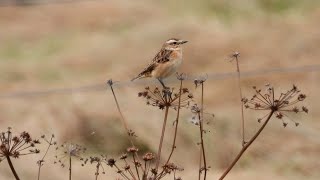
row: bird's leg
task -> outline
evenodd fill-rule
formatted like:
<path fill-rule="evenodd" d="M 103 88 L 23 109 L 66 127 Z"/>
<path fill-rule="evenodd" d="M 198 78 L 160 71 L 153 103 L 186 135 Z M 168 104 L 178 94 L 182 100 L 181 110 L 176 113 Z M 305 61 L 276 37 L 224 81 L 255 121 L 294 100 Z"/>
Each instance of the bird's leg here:
<path fill-rule="evenodd" d="M 163 81 L 159 78 L 158 79 L 159 81 L 163 87 L 163 98 L 167 99 L 167 98 L 171 99 L 171 95 L 170 88 L 164 85 Z"/>
<path fill-rule="evenodd" d="M 157 78 L 159 82 L 160 82 L 164 89 L 170 89 L 164 85 L 163 81 L 159 78 Z"/>

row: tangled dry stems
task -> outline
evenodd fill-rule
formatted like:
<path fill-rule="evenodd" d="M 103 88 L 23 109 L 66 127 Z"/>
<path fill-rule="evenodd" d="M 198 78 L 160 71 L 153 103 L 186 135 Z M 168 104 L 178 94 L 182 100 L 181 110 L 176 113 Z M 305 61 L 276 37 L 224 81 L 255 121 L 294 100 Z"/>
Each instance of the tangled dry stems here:
<path fill-rule="evenodd" d="M 48 155 L 51 147 L 56 146 L 55 164 L 60 164 L 61 167 L 68 167 L 69 173 L 69 180 L 72 180 L 72 166 L 73 160 L 79 160 L 82 166 L 89 165 L 95 166 L 94 178 L 97 180 L 101 174 L 107 174 L 106 165 L 118 173 L 120 178 L 127 180 L 160 180 L 167 176 L 172 175 L 174 180 L 179 180 L 183 178 L 177 176 L 177 173 L 184 169 L 171 160 L 176 148 L 177 136 L 179 128 L 180 110 L 183 108 L 188 109 L 194 114 L 193 119 L 194 123 L 199 129 L 199 159 L 198 179 L 207 179 L 207 172 L 211 166 L 207 164 L 208 157 L 206 153 L 204 138 L 206 131 L 204 127 L 206 125 L 204 115 L 204 97 L 206 77 L 197 78 L 194 82 L 196 88 L 201 87 L 200 106 L 197 104 L 195 98 L 188 88 L 183 87 L 183 82 L 186 78 L 185 74 L 178 74 L 177 78 L 180 83 L 178 90 L 171 88 L 160 89 L 157 87 L 153 88 L 147 87 L 142 91 L 138 93 L 138 97 L 143 98 L 148 106 L 157 107 L 164 115 L 163 124 L 157 152 L 147 152 L 139 156 L 139 150 L 135 143 L 137 137 L 134 131 L 130 129 L 122 111 L 113 87 L 114 83 L 111 79 L 108 81 L 116 106 L 121 118 L 122 123 L 131 145 L 119 158 L 108 158 L 107 155 L 96 155 L 85 158 L 86 148 L 70 142 L 57 146 L 54 134 L 48 140 L 45 136 L 41 136 L 42 141 L 47 144 L 44 153 L 37 162 L 38 168 L 38 180 L 40 180 L 41 169 L 44 165 L 45 159 Z M 273 116 L 282 122 L 283 127 L 287 127 L 289 122 L 293 122 L 296 127 L 300 123 L 292 119 L 290 114 L 305 113 L 309 112 L 308 107 L 299 104 L 308 97 L 300 91 L 297 86 L 293 85 L 289 90 L 278 94 L 275 92 L 275 88 L 268 84 L 264 90 L 258 88 L 253 86 L 254 94 L 251 98 L 243 98 L 240 81 L 239 53 L 234 53 L 232 57 L 236 60 L 237 64 L 239 93 L 243 104 L 241 108 L 241 125 L 242 147 L 237 155 L 234 159 L 222 174 L 220 180 L 224 179 L 241 158 L 244 154 L 265 128 Z M 7 160 L 9 166 L 15 178 L 20 179 L 10 158 L 18 159 L 22 156 L 34 154 L 39 154 L 40 150 L 36 146 L 41 142 L 36 139 L 32 139 L 28 132 L 23 132 L 17 135 L 13 135 L 11 128 L 0 134 L 0 161 Z M 262 116 L 258 118 L 258 122 L 262 124 L 258 130 L 252 137 L 245 141 L 245 129 L 243 108 L 250 110 L 265 112 Z M 164 161 L 160 159 L 166 155 L 161 154 L 163 147 L 163 140 L 165 136 L 168 117 L 169 112 L 177 114 L 174 123 L 174 135 L 172 139 L 171 150 Z"/>

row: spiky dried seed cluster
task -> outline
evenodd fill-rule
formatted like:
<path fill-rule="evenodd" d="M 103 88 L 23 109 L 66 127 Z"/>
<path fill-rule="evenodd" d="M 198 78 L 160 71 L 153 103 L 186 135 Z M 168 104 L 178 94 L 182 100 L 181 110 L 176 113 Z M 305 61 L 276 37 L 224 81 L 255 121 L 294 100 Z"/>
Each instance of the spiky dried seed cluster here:
<path fill-rule="evenodd" d="M 148 105 L 159 107 L 159 109 L 163 109 L 166 107 L 171 107 L 175 109 L 177 109 L 179 105 L 179 98 L 181 95 L 181 100 L 180 107 L 188 107 L 193 98 L 193 96 L 189 91 L 187 88 L 182 88 L 181 93 L 182 94 L 178 93 L 181 91 L 176 91 L 172 88 L 173 89 L 163 89 L 161 90 L 157 87 L 152 90 L 148 87 L 146 87 L 144 91 L 138 93 L 138 97 L 146 98 L 147 102 L 147 106 Z"/>
<path fill-rule="evenodd" d="M 98 156 L 90 157 L 89 160 L 90 164 L 95 164 L 96 168 L 95 176 L 96 175 L 97 177 L 100 173 L 101 168 L 102 170 L 102 174 L 105 174 L 105 170 L 104 165 L 108 165 L 108 160 L 106 156 L 105 155 L 102 155 Z"/>
<path fill-rule="evenodd" d="M 36 154 L 40 153 L 40 149 L 36 149 L 36 145 L 41 143 L 40 142 L 40 141 L 36 139 L 32 139 L 29 133 L 25 131 L 21 133 L 19 134 L 21 135 L 13 135 L 10 127 L 7 128 L 9 129 L 5 132 L 1 132 L 0 137 L 0 143 L 1 141 L 0 150 L 0 162 L 7 157 L 19 158 L 21 156 L 32 154 Z"/>
<path fill-rule="evenodd" d="M 167 163 L 169 164 L 165 164 L 163 167 L 164 171 L 169 174 L 172 172 L 177 171 L 183 171 L 184 169 L 180 167 L 179 167 L 173 163 Z"/>
<path fill-rule="evenodd" d="M 56 148 L 57 154 L 55 157 L 57 159 L 54 161 L 55 165 L 57 163 L 61 165 L 61 167 L 65 167 L 65 160 L 70 158 L 74 158 L 79 160 L 81 161 L 81 165 L 83 166 L 87 163 L 88 159 L 83 157 L 83 155 L 86 151 L 86 148 L 81 146 L 77 144 L 69 143 L 65 143 Z"/>
<path fill-rule="evenodd" d="M 107 160 L 107 165 L 111 167 L 113 167 L 114 166 L 116 162 L 115 159 L 111 158 Z"/>
<path fill-rule="evenodd" d="M 196 88 L 200 85 L 201 85 L 208 79 L 208 75 L 204 76 L 198 78 L 194 80 L 194 83 Z"/>
<path fill-rule="evenodd" d="M 251 109 L 254 110 L 262 110 L 273 111 L 275 114 L 276 118 L 282 120 L 283 126 L 286 127 L 288 123 L 284 121 L 284 117 L 285 117 L 291 121 L 297 126 L 300 124 L 291 119 L 290 117 L 286 114 L 291 112 L 298 113 L 303 112 L 308 113 L 308 108 L 304 106 L 300 107 L 296 106 L 296 104 L 301 102 L 305 100 L 306 96 L 306 95 L 301 93 L 297 86 L 293 85 L 293 87 L 289 90 L 283 93 L 281 93 L 277 98 L 274 91 L 274 88 L 268 84 L 267 83 L 266 88 L 267 86 L 266 93 L 262 93 L 262 89 L 258 89 L 254 86 L 255 93 L 251 99 L 243 98 L 242 101 L 244 104 L 245 108 Z M 258 118 L 258 122 L 261 122 L 268 115 L 266 115 L 261 118 Z"/>
<path fill-rule="evenodd" d="M 195 125 L 198 126 L 200 121 L 199 118 L 199 117 L 201 113 L 201 106 L 200 108 L 197 104 L 193 104 L 190 109 L 190 110 L 192 114 L 192 116 L 190 122 Z M 203 119 L 205 124 L 210 124 L 211 120 L 216 116 L 212 113 L 204 112 L 202 113 L 206 116 Z M 204 132 L 206 132 L 205 130 Z"/>
<path fill-rule="evenodd" d="M 154 159 L 155 157 L 153 153 L 147 152 L 149 153 L 147 153 L 143 156 L 143 160 L 146 161 L 150 161 Z"/>
<path fill-rule="evenodd" d="M 144 179 L 148 177 L 148 174 L 152 174 L 152 168 L 151 168 L 153 160 L 155 159 L 155 155 L 153 153 L 149 152 L 146 153 L 142 156 L 143 162 L 142 164 L 139 160 L 139 158 L 137 153 L 139 150 L 135 147 L 131 146 L 126 149 L 126 153 L 122 154 L 119 158 L 122 162 L 117 162 L 114 158 L 111 158 L 107 160 L 107 165 L 113 168 L 115 168 L 117 173 L 122 177 L 126 179 L 137 179 L 138 175 L 134 173 L 141 172 L 142 175 L 143 173 Z M 119 166 L 119 163 L 123 164 Z M 132 160 L 127 160 L 130 158 Z M 162 178 L 158 178 L 156 179 L 160 179 Z"/>
<path fill-rule="evenodd" d="M 138 149 L 135 147 L 129 147 L 128 149 L 127 147 L 127 152 L 132 153 L 138 152 Z"/>

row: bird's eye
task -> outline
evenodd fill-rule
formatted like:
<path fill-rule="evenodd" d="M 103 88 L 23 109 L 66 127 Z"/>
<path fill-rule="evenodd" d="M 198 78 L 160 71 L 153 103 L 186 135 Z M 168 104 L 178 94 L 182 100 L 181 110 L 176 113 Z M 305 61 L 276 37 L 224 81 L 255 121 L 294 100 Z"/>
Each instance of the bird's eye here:
<path fill-rule="evenodd" d="M 177 42 L 173 42 L 173 44 L 177 44 Z"/>

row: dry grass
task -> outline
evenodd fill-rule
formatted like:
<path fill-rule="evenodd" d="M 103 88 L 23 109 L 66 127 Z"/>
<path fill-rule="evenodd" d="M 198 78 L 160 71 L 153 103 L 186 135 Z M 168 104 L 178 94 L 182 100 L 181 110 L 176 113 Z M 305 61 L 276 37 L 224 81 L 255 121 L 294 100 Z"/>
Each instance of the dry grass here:
<path fill-rule="evenodd" d="M 185 5 L 185 10 L 179 3 L 140 1 L 99 1 L 19 7 L 0 7 L 0 92 L 20 91 L 58 87 L 78 86 L 103 82 L 110 78 L 121 81 L 128 81 L 151 59 L 164 40 L 173 37 L 180 37 L 191 41 L 184 49 L 185 59 L 181 71 L 190 74 L 194 74 L 234 72 L 234 65 L 224 59 L 234 50 L 241 52 L 240 64 L 242 72 L 280 67 L 285 68 L 319 64 L 320 51 L 318 50 L 320 38 L 319 24 L 320 10 L 317 2 L 307 1 L 303 5 L 300 1 L 287 5 L 260 5 L 268 1 L 258 0 L 253 3 L 244 0 L 231 3 L 205 2 L 196 5 L 189 0 Z M 247 153 L 245 157 L 230 175 L 229 179 L 303 179 L 319 179 L 320 175 L 318 171 L 320 164 L 317 160 L 319 153 L 319 137 L 320 123 L 316 120 L 320 115 L 319 110 L 319 72 L 293 72 L 295 73 L 269 74 L 242 78 L 243 92 L 245 96 L 251 94 L 250 89 L 252 85 L 261 86 L 270 81 L 275 87 L 287 89 L 294 82 L 309 96 L 307 104 L 310 108 L 309 116 L 301 118 L 301 125 L 298 129 L 292 126 L 282 129 L 280 120 L 271 121 L 266 130 Z M 60 95 L 26 99 L 0 99 L 1 129 L 11 126 L 18 131 L 32 130 L 34 135 L 49 134 L 54 132 L 61 141 L 75 141 L 90 146 L 93 152 L 107 152 L 114 155 L 128 145 L 122 130 L 117 112 L 110 92 L 91 92 L 91 93 Z M 206 136 L 209 164 L 213 167 L 209 172 L 208 177 L 217 177 L 240 149 L 240 115 L 236 82 L 235 78 L 220 80 L 208 80 L 206 84 L 207 88 L 205 96 L 206 110 L 215 113 L 216 117 L 210 128 L 212 132 Z M 135 130 L 143 148 L 156 151 L 158 145 L 152 141 L 159 138 L 162 119 L 159 115 L 159 111 L 153 108 L 142 109 L 144 102 L 138 100 L 137 93 L 143 86 L 127 84 L 116 89 L 121 96 L 118 100 L 131 128 Z M 173 159 L 182 164 L 186 164 L 184 178 L 192 180 L 194 165 L 189 162 L 198 161 L 197 130 L 187 121 L 192 117 L 188 111 L 181 111 L 181 131 L 179 132 L 176 153 Z M 31 158 L 13 162 L 20 168 L 33 161 L 35 166 L 28 169 L 22 169 L 20 173 L 28 179 L 33 179 L 37 170 L 36 161 Z M 67 178 L 67 172 L 57 167 L 49 168 L 43 167 L 42 174 L 52 175 L 51 179 Z M 257 114 L 247 114 L 248 135 L 252 135 L 259 127 L 256 121 Z M 87 179 L 87 174 L 94 173 L 94 169 L 74 167 L 77 179 Z M 0 178 L 11 178 L 10 170 L 1 163 Z M 164 144 L 170 148 L 171 139 L 165 139 Z M 172 123 L 175 117 L 169 115 L 168 124 Z M 168 126 L 167 132 L 173 132 L 174 127 Z M 169 148 L 163 149 L 164 153 L 171 152 Z M 187 86 L 193 89 L 193 84 L 189 82 Z M 95 136 L 89 135 L 92 131 L 96 131 Z"/>

